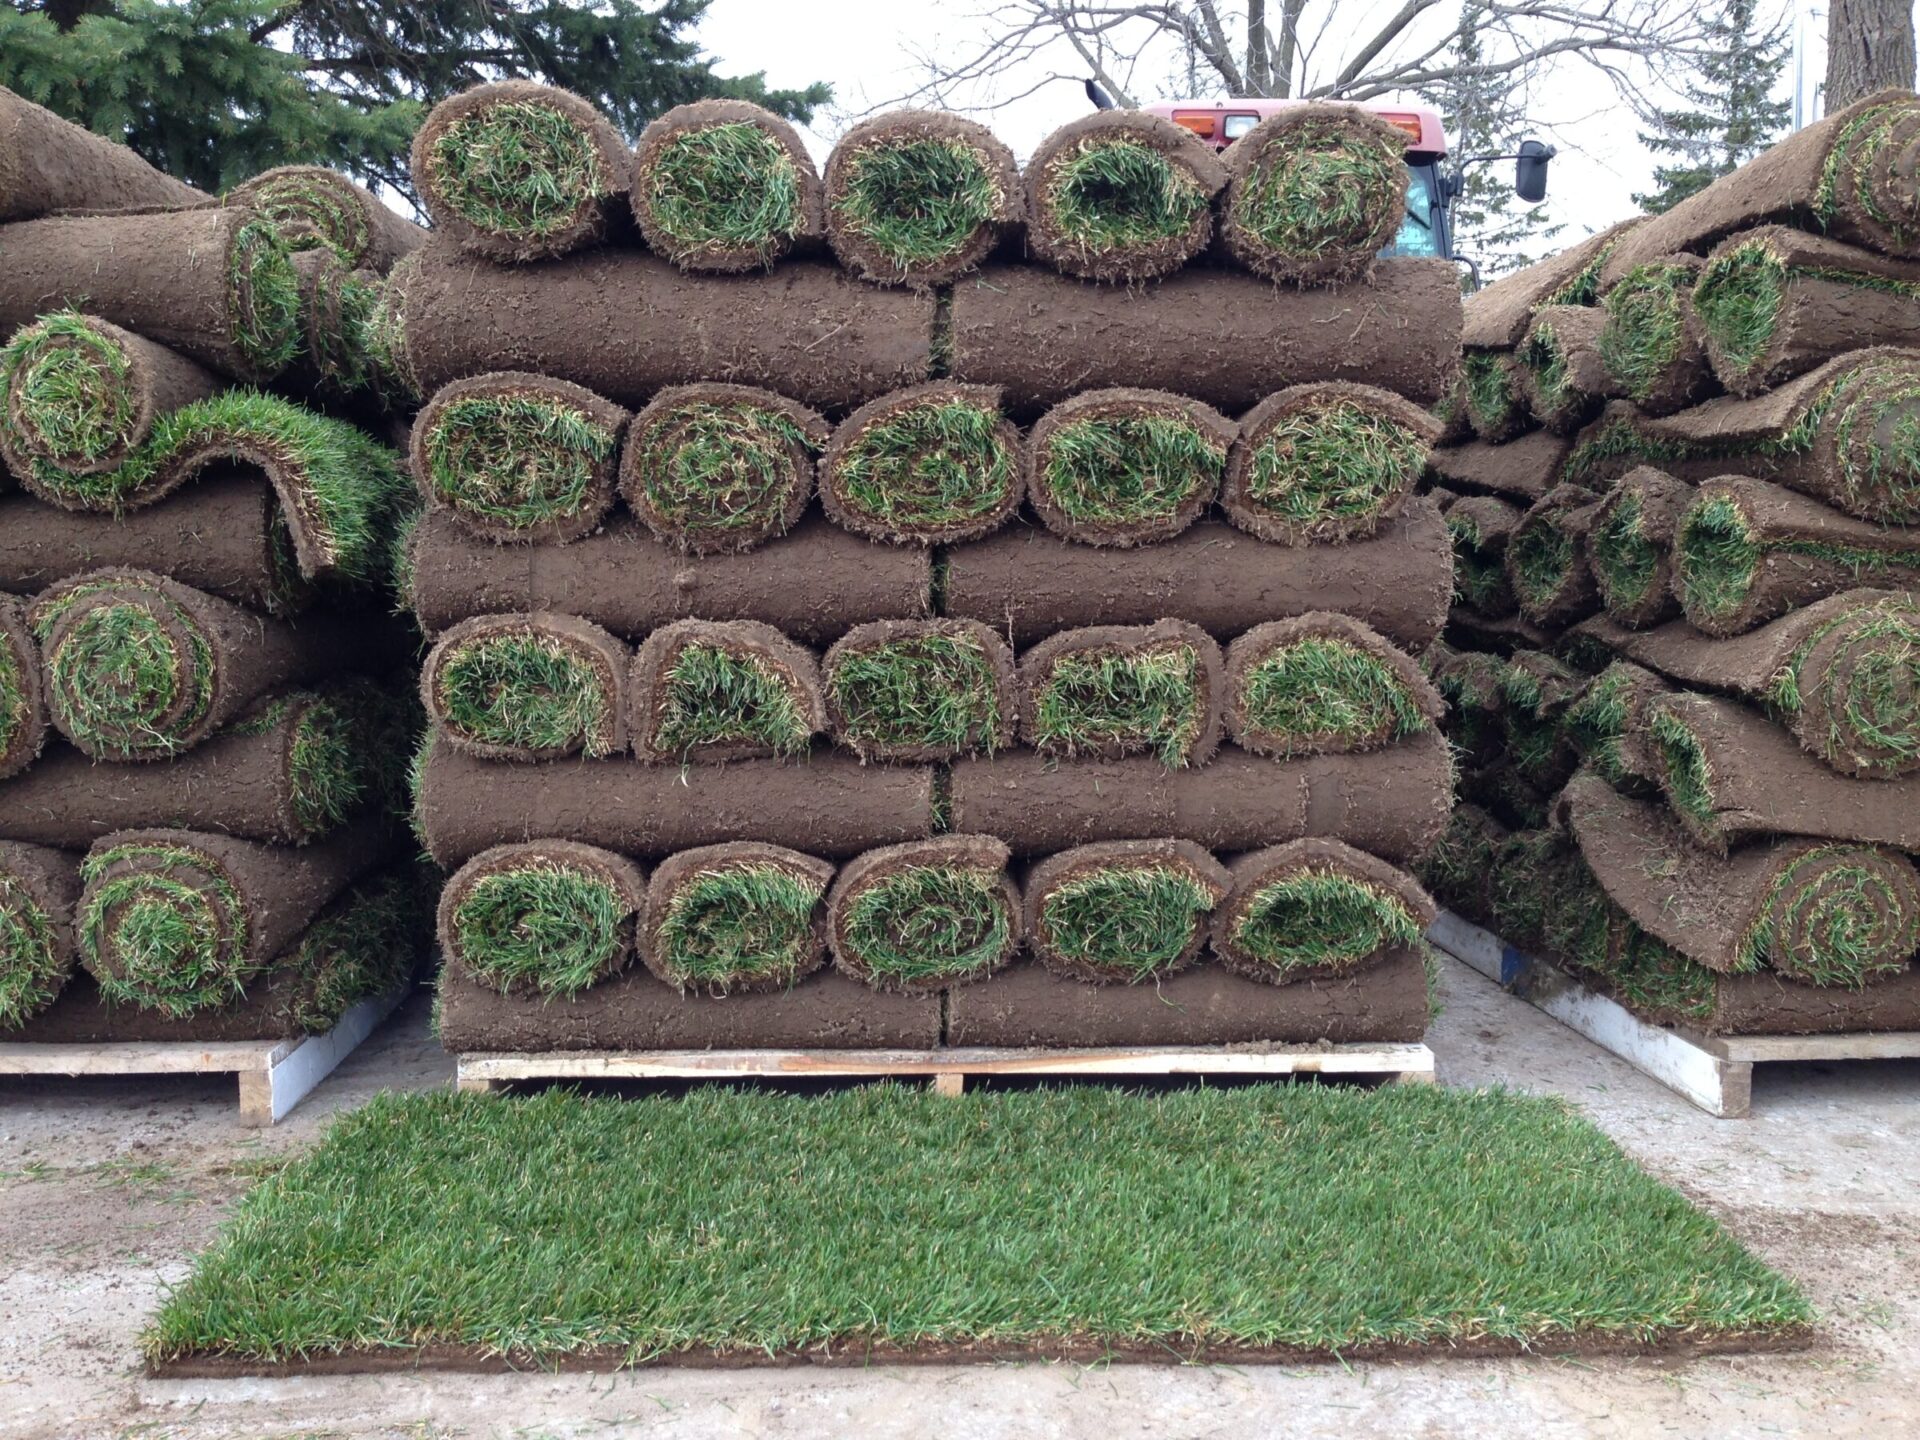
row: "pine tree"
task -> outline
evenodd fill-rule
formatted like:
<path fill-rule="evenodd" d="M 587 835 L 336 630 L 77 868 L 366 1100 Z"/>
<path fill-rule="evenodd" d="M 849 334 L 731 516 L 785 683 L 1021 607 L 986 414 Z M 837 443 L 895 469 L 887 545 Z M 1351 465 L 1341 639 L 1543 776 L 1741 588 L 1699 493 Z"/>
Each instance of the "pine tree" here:
<path fill-rule="evenodd" d="M 670 106 L 713 95 L 750 99 L 800 121 L 831 97 L 827 86 L 769 91 L 762 76 L 721 77 L 688 35 L 710 0 L 422 0 L 20 0 L 0 7 L 0 84 L 91 129 L 127 143 L 157 166 L 204 188 L 217 191 L 275 164 L 312 163 L 332 166 L 407 193 L 406 150 L 426 108 L 447 95 L 485 80 L 522 76 L 569 88 L 596 103 L 630 136 Z"/>
<path fill-rule="evenodd" d="M 1758 0 L 1728 0 L 1706 27 L 1707 52 L 1696 67 L 1695 77 L 1680 88 L 1691 108 L 1656 113 L 1654 133 L 1641 132 L 1640 139 L 1654 154 L 1674 157 L 1675 163 L 1654 168 L 1654 191 L 1632 198 L 1649 213 L 1661 213 L 1742 165 L 1768 146 L 1789 120 L 1790 101 L 1771 98 L 1788 58 L 1784 25 L 1763 31 L 1757 18 Z"/>

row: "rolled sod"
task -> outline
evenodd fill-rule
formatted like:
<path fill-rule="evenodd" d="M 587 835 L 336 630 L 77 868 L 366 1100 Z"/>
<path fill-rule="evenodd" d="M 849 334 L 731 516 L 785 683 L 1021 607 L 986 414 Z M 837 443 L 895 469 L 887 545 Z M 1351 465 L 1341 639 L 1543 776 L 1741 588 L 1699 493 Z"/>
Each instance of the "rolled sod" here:
<path fill-rule="evenodd" d="M 1539 424 L 1558 434 L 1572 434 L 1595 417 L 1607 397 L 1619 391 L 1602 358 L 1599 343 L 1609 314 L 1598 307 L 1558 305 L 1540 308 L 1514 353 L 1522 398 Z"/>
<path fill-rule="evenodd" d="M 1694 488 L 1657 469 L 1641 465 L 1620 479 L 1601 499 L 1585 538 L 1587 559 L 1607 617 L 1621 625 L 1637 629 L 1661 623 L 1679 613 L 1679 600 L 1674 590 L 1673 547 L 1682 516 L 1694 499 Z"/>
<path fill-rule="evenodd" d="M 1706 355 L 1702 328 L 1692 308 L 1691 293 L 1705 262 L 1696 256 L 1675 256 L 1637 267 L 1609 290 L 1604 301 L 1606 319 L 1598 340 L 1598 354 L 1617 391 L 1648 415 L 1663 415 L 1682 410 L 1715 393 L 1718 387 Z"/>
<path fill-rule="evenodd" d="M 1220 230 L 1226 251 L 1240 266 L 1269 279 L 1304 285 L 1336 285 L 1364 276 L 1382 248 L 1392 243 L 1405 216 L 1408 178 L 1405 156 L 1406 134 L 1380 117 L 1348 104 L 1304 104 L 1287 107 L 1265 118 L 1224 152 L 1228 179 Z"/>
<path fill-rule="evenodd" d="M 1024 494 L 1025 445 L 1018 429 L 1002 415 L 998 388 L 938 381 L 897 391 L 859 408 L 836 428 L 818 467 L 822 508 L 838 525 L 869 539 L 901 543 L 955 543 L 984 536 L 1003 525 L 1018 509 Z"/>
<path fill-rule="evenodd" d="M 19 1028 L 52 1005 L 76 968 L 76 953 L 73 920 L 80 896 L 79 857 L 58 849 L 0 840 L 0 1035 Z"/>
<path fill-rule="evenodd" d="M 10 333 L 50 312 L 72 307 L 121 327 L 229 377 L 250 382 L 270 380 L 290 365 L 300 349 L 298 284 L 289 249 L 270 220 L 251 208 L 239 206 L 49 218 L 8 225 L 0 235 L 0 333 Z"/>
<path fill-rule="evenodd" d="M 28 616 L 40 645 L 49 719 L 72 744 L 95 760 L 151 761 L 171 758 L 192 749 L 267 693 L 367 665 L 376 655 L 364 622 L 347 614 L 315 614 L 294 623 L 267 619 L 151 572 L 123 569 L 87 572 L 43 591 Z"/>
<path fill-rule="evenodd" d="M 117 468 L 150 436 L 158 417 L 224 389 L 222 380 L 194 361 L 109 322 L 71 310 L 61 310 L 17 330 L 0 353 L 0 383 L 5 387 L 5 424 L 0 426 L 0 455 L 16 475 L 28 475 L 38 464 L 73 474 L 92 474 Z"/>
<path fill-rule="evenodd" d="M 1495 817 L 1471 803 L 1457 806 L 1442 837 L 1412 873 L 1441 906 L 1477 924 L 1486 925 L 1492 921 L 1492 888 L 1495 860 L 1509 833 Z"/>
<path fill-rule="evenodd" d="M 1520 508 L 1494 496 L 1474 495 L 1461 497 L 1445 508 L 1445 521 L 1452 540 L 1454 564 L 1454 604 L 1491 619 L 1514 614 L 1518 605 L 1505 566 L 1506 548 L 1513 532 L 1519 525 L 1524 513 Z"/>
<path fill-rule="evenodd" d="M 860 277 L 885 284 L 924 287 L 951 280 L 985 261 L 1021 218 L 1024 196 L 1013 154 L 984 125 L 946 112 L 902 110 L 870 118 L 847 131 L 835 146 L 824 169 L 826 227 L 829 242 L 839 262 Z"/>
<path fill-rule="evenodd" d="M 1320 612 L 1255 626 L 1227 646 L 1225 666 L 1225 722 L 1228 735 L 1242 749 L 1283 759 L 1309 753 L 1354 753 L 1383 748 L 1434 728 L 1446 705 L 1417 663 L 1365 624 L 1344 615 Z"/>
<path fill-rule="evenodd" d="M 1536 427 L 1522 381 L 1523 366 L 1512 352 L 1468 350 L 1462 355 L 1463 399 L 1468 423 L 1475 437 L 1488 444 L 1501 445 Z"/>
<path fill-rule="evenodd" d="M 1005 966 L 1022 947 L 1023 917 L 1020 889 L 1006 872 L 1011 854 L 1006 844 L 993 836 L 959 833 L 870 850 L 843 866 L 827 896 L 827 933 L 834 964 L 843 973 L 881 991 L 922 992 L 978 980 Z"/>
<path fill-rule="evenodd" d="M 636 223 L 652 252 L 688 270 L 731 274 L 770 266 L 784 255 L 824 235 L 824 189 L 811 158 L 794 127 L 764 108 L 743 100 L 709 99 L 674 107 L 651 121 L 640 137 L 631 167 L 629 195 Z"/>
<path fill-rule="evenodd" d="M 1268 398 L 1242 418 L 1239 434 L 1230 453 L 1219 503 L 1228 522 L 1261 539 L 1288 544 L 1349 540 L 1373 535 L 1382 521 L 1398 513 L 1420 478 L 1441 426 L 1426 410 L 1387 391 L 1344 381 L 1291 387 Z"/>
<path fill-rule="evenodd" d="M 1206 765 L 1171 772 L 1150 757 L 1065 763 L 1025 750 L 955 762 L 951 782 L 951 824 L 956 830 L 998 834 L 1019 856 L 1043 855 L 1098 841 L 1146 839 L 1177 835 L 1213 851 L 1244 851 L 1311 835 L 1338 839 L 1397 863 L 1411 863 L 1439 837 L 1453 802 L 1453 764 L 1448 742 L 1432 732 L 1380 751 L 1349 755 L 1319 755 L 1279 761 L 1228 748 Z"/>
<path fill-rule="evenodd" d="M 40 755 L 46 735 L 47 711 L 40 653 L 22 603 L 12 595 L 0 593 L 0 780 L 13 775 L 32 764 Z"/>
<path fill-rule="evenodd" d="M 628 506 L 660 539 L 691 555 L 745 552 L 794 529 L 804 515 L 815 488 L 815 459 L 831 433 L 825 420 L 815 412 L 772 391 L 749 386 L 701 383 L 663 389 L 643 408 L 630 429 L 620 462 L 619 486 Z"/>
<path fill-rule="evenodd" d="M 390 276 L 380 328 L 397 382 L 423 399 L 451 381 L 506 369 L 565 379 L 625 406 L 641 406 L 664 387 L 713 380 L 774 388 L 807 406 L 840 415 L 929 374 L 936 305 L 931 294 L 863 285 L 827 263 L 793 261 L 762 275 L 715 276 L 684 273 L 659 258 L 626 250 L 593 251 L 533 266 L 500 267 L 436 241 L 410 257 Z"/>
<path fill-rule="evenodd" d="M 1445 632 L 1448 642 L 1470 650 L 1477 650 L 1504 657 L 1522 649 L 1543 649 L 1553 645 L 1559 637 L 1517 614 L 1494 619 L 1482 617 L 1469 610 L 1457 609 L 1451 613 Z"/>
<path fill-rule="evenodd" d="M 349 270 L 365 270 L 384 276 L 397 261 L 426 242 L 428 232 L 343 175 L 322 167 L 297 165 L 271 168 L 236 186 L 226 197 L 227 203 L 243 202 L 272 224 L 295 252 L 323 249 L 335 255 Z"/>
<path fill-rule="evenodd" d="M 1562 727 L 1567 742 L 1594 773 L 1616 787 L 1640 789 L 1659 783 L 1659 759 L 1652 746 L 1648 707 L 1655 697 L 1669 693 L 1673 689 L 1658 673 L 1626 660 L 1616 660 L 1594 677 L 1563 712 Z M 1598 620 L 1586 622 L 1590 626 L 1607 624 Z"/>
<path fill-rule="evenodd" d="M 1437 506 L 1417 496 L 1371 538 L 1342 545 L 1277 546 L 1256 540 L 1218 521 L 1202 521 L 1168 542 L 1131 550 L 1100 550 L 1020 528 L 947 551 L 944 608 L 949 616 L 978 620 L 1010 636 L 1016 646 L 1030 645 L 1062 629 L 1106 623 L 1145 624 L 1175 614 L 1224 640 L 1266 620 L 1324 610 L 1353 615 L 1408 650 L 1418 651 L 1436 637 L 1446 620 L 1452 589 L 1450 540 Z"/>
<path fill-rule="evenodd" d="M 384 281 L 370 270 L 352 270 L 329 250 L 316 248 L 294 254 L 300 289 L 302 351 L 295 364 L 276 381 L 277 388 L 364 413 L 377 414 L 394 402 L 407 400 L 393 392 L 382 359 L 370 342 L 374 320 L 384 301 Z"/>
<path fill-rule="evenodd" d="M 412 423 L 409 456 L 413 478 L 427 504 L 446 507 L 472 534 L 497 541 L 566 543 L 598 529 L 614 502 L 620 448 L 629 413 L 578 385 L 523 372 L 498 372 L 449 383 L 438 390 Z"/>
<path fill-rule="evenodd" d="M 929 613 L 933 560 L 923 547 L 876 546 L 816 515 L 803 520 L 793 532 L 762 551 L 743 555 L 684 556 L 628 517 L 615 516 L 600 531 L 567 545 L 500 546 L 471 535 L 449 514 L 428 512 L 414 529 L 405 556 L 407 598 L 422 627 L 432 634 L 474 614 L 543 611 L 581 616 L 632 642 L 661 627 L 681 618 L 749 619 L 769 623 L 803 644 L 828 645 L 855 625 L 882 619 Z"/>
<path fill-rule="evenodd" d="M 1522 618 L 1549 629 L 1572 623 L 1599 608 L 1599 592 L 1587 558 L 1588 536 L 1597 514 L 1599 495 L 1575 484 L 1559 484 L 1531 506 L 1509 538 L 1505 556 L 1507 572 Z"/>
<path fill-rule="evenodd" d="M 1596 306 L 1601 295 L 1600 270 L 1613 246 L 1644 218 L 1636 217 L 1594 235 L 1543 260 L 1505 275 L 1465 298 L 1463 345 L 1476 350 L 1510 350 L 1520 345 L 1537 312 L 1549 306 Z"/>
<path fill-rule="evenodd" d="M 1909 591 L 1853 590 L 1818 601 L 1737 637 L 1717 640 L 1680 621 L 1646 632 L 1631 632 L 1596 619 L 1581 627 L 1614 651 L 1686 685 L 1734 695 L 1764 704 L 1781 718 L 1805 749 L 1840 773 L 1865 778 L 1905 774 L 1920 767 L 1920 700 L 1916 694 L 1916 667 L 1920 662 L 1920 604 Z"/>
<path fill-rule="evenodd" d="M 1438 909 L 1417 881 L 1401 869 L 1336 840 L 1308 838 L 1273 846 L 1239 857 L 1228 867 L 1232 886 L 1210 921 L 1212 949 L 1222 966 L 1249 979 L 1276 984 L 1348 974 L 1386 957 L 1386 952 L 1415 948 Z"/>
<path fill-rule="evenodd" d="M 955 284 L 951 301 L 952 378 L 1005 387 L 1009 408 L 1023 419 L 1090 388 L 1136 386 L 1184 394 L 1230 414 L 1243 413 L 1277 390 L 1303 383 L 1343 379 L 1390 390 L 1422 405 L 1440 400 L 1457 365 L 1461 302 L 1456 267 L 1432 260 L 1398 259 L 1376 263 L 1369 278 L 1344 287 L 1299 289 L 1274 286 L 1258 277 L 1192 267 L 1148 285 L 1098 289 L 1038 267 L 995 266 Z"/>
<path fill-rule="evenodd" d="M 826 962 L 826 920 L 822 902 L 836 870 L 829 862 L 781 846 L 746 842 L 696 848 L 674 854 L 656 868 L 648 884 L 639 949 L 648 970 L 678 990 L 715 996 L 788 990 Z"/>
<path fill-rule="evenodd" d="M 134 829 L 112 833 L 93 844 L 80 870 L 84 889 L 74 918 L 80 958 L 108 1000 L 180 1018 L 204 1009 L 216 1009 L 243 996 L 247 983 L 297 939 L 321 910 L 356 879 L 380 866 L 391 850 L 385 819 L 371 817 L 322 841 L 302 847 L 276 846 L 180 829 Z"/>
<path fill-rule="evenodd" d="M 106 139 L 9 90 L 0 87 L 0 221 L 29 220 L 55 211 L 127 209 L 137 207 L 184 207 L 205 204 L 208 196 L 158 170 L 127 146 Z"/>
<path fill-rule="evenodd" d="M 1448 708 L 1442 727 L 1461 764 L 1468 772 L 1477 772 L 1505 761 L 1506 734 L 1503 714 L 1506 661 L 1500 656 L 1478 650 L 1458 649 L 1438 641 L 1421 657 L 1435 688 Z"/>
<path fill-rule="evenodd" d="M 1161 277 L 1176 270 L 1206 249 L 1213 236 L 1213 202 L 1227 184 L 1227 173 L 1210 146 L 1187 129 L 1152 113 L 1132 110 L 1106 110 L 1079 119 L 1052 131 L 1031 154 L 1024 172 L 1027 247 L 1031 255 L 1067 275 L 1099 282 L 1132 283 Z"/>
<path fill-rule="evenodd" d="M 1044 525 L 1057 535 L 1086 544 L 1123 548 L 1159 542 L 1181 533 L 1207 512 L 1219 491 L 1238 425 L 1199 402 L 1166 392 L 1117 388 L 1087 391 L 1048 410 L 1030 432 L 1025 449 L 1027 498 Z"/>
<path fill-rule="evenodd" d="M 989 754 L 1013 744 L 1019 712 L 1019 692 L 1012 652 L 1004 640 L 986 624 L 961 620 L 876 621 L 853 628 L 827 651 L 820 666 L 828 725 L 836 741 L 863 759 L 927 763 L 983 751 Z"/>
<path fill-rule="evenodd" d="M 1202 629 L 1183 621 L 1160 620 L 1149 626 L 1094 626 L 1061 631 L 1020 656 L 1020 739 L 1037 752 L 1058 759 L 1116 759 L 1148 753 L 1169 769 L 1205 764 L 1219 747 L 1226 682 L 1220 648 Z"/>
<path fill-rule="evenodd" d="M 534 994 L 548 1000 L 573 996 L 624 969 L 634 957 L 637 917 L 646 896 L 646 879 L 640 867 L 618 853 L 570 840 L 544 839 L 496 846 L 473 856 L 446 881 L 437 910 L 437 934 L 449 967 L 468 980 L 501 994 Z"/>
<path fill-rule="evenodd" d="M 600 244 L 607 237 L 610 209 L 627 191 L 631 153 L 613 125 L 586 100 L 558 88 L 519 79 L 475 86 L 436 104 L 413 139 L 410 174 L 435 228 L 468 253 L 491 261 L 519 263 Z"/>
<path fill-rule="evenodd" d="M 1498 446 L 1478 442 L 1432 451 L 1428 461 L 1431 472 L 1442 484 L 1466 493 L 1501 495 L 1524 505 L 1539 499 L 1558 482 L 1572 447 L 1568 439 L 1540 429 Z"/>
<path fill-rule="evenodd" d="M 1087 844 L 1043 859 L 1028 872 L 1023 889 L 1025 934 L 1036 958 L 1055 975 L 1096 983 L 1155 983 L 1194 964 L 1207 940 L 1208 916 L 1229 890 L 1228 872 L 1205 850 L 1185 840 L 1161 839 Z"/>
<path fill-rule="evenodd" d="M 439 636 L 420 670 L 420 695 L 427 715 L 451 746 L 482 759 L 522 761 L 555 759 L 578 754 L 596 758 L 625 751 L 627 744 L 627 678 L 632 656 L 627 646 L 598 626 L 571 616 L 535 613 L 477 616 L 454 625 Z"/>
<path fill-rule="evenodd" d="M 636 756 L 643 761 L 680 764 L 773 756 L 788 758 L 803 754 L 827 723 L 816 657 L 770 626 L 754 621 L 683 620 L 656 630 L 639 648 L 632 663 L 628 727 Z"/>

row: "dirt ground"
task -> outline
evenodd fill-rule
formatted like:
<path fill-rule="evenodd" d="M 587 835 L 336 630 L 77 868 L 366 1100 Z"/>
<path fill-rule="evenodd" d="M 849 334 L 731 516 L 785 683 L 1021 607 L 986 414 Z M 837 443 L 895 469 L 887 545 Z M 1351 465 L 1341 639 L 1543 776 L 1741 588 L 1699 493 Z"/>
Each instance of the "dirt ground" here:
<path fill-rule="evenodd" d="M 1445 1011 L 1430 1037 L 1446 1084 L 1508 1083 L 1570 1095 L 1645 1165 L 1713 1210 L 1765 1258 L 1806 1285 L 1826 1319 L 1823 1343 L 1808 1353 L 1670 1362 L 1529 1360 L 1288 1369 L 1018 1366 L 851 1370 L 651 1371 L 622 1376 L 391 1376 L 259 1382 L 150 1382 L 138 1373 L 136 1336 L 165 1285 L 179 1279 L 253 1175 L 313 1141 L 331 1115 L 364 1102 L 375 1089 L 446 1084 L 451 1068 L 428 1033 L 425 999 L 413 1004 L 273 1132 L 239 1130 L 230 1085 L 188 1077 L 150 1081 L 0 1082 L 0 1436 L 55 1440 L 373 1437 L 438 1440 L 460 1437 L 910 1437 L 1090 1440 L 1337 1433 L 1345 1437 L 1913 1436 L 1920 1426 L 1920 1061 L 1757 1069 L 1751 1119 L 1717 1122 L 1460 966 L 1448 966 Z"/>

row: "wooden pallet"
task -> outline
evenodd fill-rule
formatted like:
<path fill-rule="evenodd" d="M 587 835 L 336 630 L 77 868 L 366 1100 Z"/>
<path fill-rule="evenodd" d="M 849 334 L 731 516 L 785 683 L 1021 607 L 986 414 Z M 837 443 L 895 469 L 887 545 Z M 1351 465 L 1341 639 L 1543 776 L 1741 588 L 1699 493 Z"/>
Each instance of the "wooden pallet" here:
<path fill-rule="evenodd" d="M 1380 1078 L 1403 1083 L 1433 1083 L 1435 1057 L 1425 1044 L 1346 1044 L 1265 1049 L 1148 1047 L 1065 1050 L 1050 1049 L 960 1048 L 918 1051 L 748 1050 L 514 1053 L 470 1053 L 456 1056 L 456 1085 L 462 1091 L 487 1092 L 518 1080 L 682 1080 L 928 1078 L 937 1094 L 960 1095 L 968 1078 L 1011 1075 L 1082 1079 L 1185 1076 L 1278 1077 L 1296 1075 Z"/>
<path fill-rule="evenodd" d="M 1453 913 L 1443 912 L 1427 933 L 1433 944 L 1719 1118 L 1742 1118 L 1750 1112 L 1753 1065 L 1781 1061 L 1829 1061 L 1920 1057 L 1920 1032 L 1865 1032 L 1799 1036 L 1715 1036 L 1649 1024 L 1615 1001 L 1590 990 L 1555 965 L 1525 953 Z"/>
<path fill-rule="evenodd" d="M 357 1003 L 326 1033 L 279 1040 L 208 1042 L 180 1041 L 42 1044 L 27 1042 L 0 1043 L 0 1076 L 72 1076 L 234 1073 L 238 1080 L 240 1123 L 251 1126 L 271 1126 L 289 1113 L 403 1001 L 406 989 Z"/>

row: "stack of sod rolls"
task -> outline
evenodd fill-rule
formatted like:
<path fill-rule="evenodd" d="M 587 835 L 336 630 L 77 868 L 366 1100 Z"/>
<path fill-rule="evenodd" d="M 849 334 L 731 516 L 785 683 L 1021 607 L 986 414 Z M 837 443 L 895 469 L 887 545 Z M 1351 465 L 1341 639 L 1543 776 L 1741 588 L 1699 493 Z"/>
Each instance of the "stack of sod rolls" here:
<path fill-rule="evenodd" d="M 1413 494 L 1439 428 L 1428 413 L 1457 361 L 1459 294 L 1444 262 L 1376 259 L 1404 214 L 1403 136 L 1357 110 L 1311 105 L 1264 124 L 1221 159 L 1185 130 L 1140 113 L 1098 115 L 1049 137 L 1022 171 L 991 133 L 954 115 L 888 114 L 850 130 L 818 174 L 790 127 L 748 104 L 712 101 L 668 112 L 629 150 L 578 98 L 515 84 L 479 88 L 435 110 L 414 147 L 415 180 L 437 224 L 430 243 L 397 266 L 376 329 L 395 385 L 420 397 L 409 456 L 424 510 L 403 544 L 404 591 L 431 644 L 420 681 L 431 730 L 414 774 L 420 840 L 443 867 L 441 1039 L 453 1051 L 779 1047 L 1075 1046 L 1417 1039 L 1429 1014 L 1419 938 L 1433 905 L 1406 870 L 1442 833 L 1453 793 L 1438 697 L 1414 658 L 1440 633 L 1452 588 L 1449 539 L 1436 505 Z M 501 149 L 535 160 L 508 172 L 488 159 Z"/>
<path fill-rule="evenodd" d="M 1920 1027 L 1920 880 L 1911 857 L 1920 846 L 1920 360 L 1920 236 L 1920 189 L 1897 156 L 1920 120 L 1920 99 L 1886 91 L 1808 128 L 1666 214 L 1615 231 L 1583 251 L 1596 303 L 1583 311 L 1541 294 L 1527 271 L 1469 301 L 1516 312 L 1534 298 L 1518 354 L 1537 431 L 1497 447 L 1480 442 L 1437 453 L 1433 469 L 1457 548 L 1460 576 L 1447 642 L 1428 658 L 1465 763 L 1465 805 L 1424 873 L 1443 901 L 1566 963 L 1652 1020 L 1725 1033 L 1807 1033 Z M 1539 451 L 1519 465 L 1505 459 L 1529 443 Z"/>
<path fill-rule="evenodd" d="M 409 628 L 394 621 L 388 589 L 399 517 L 413 505 L 400 456 L 340 415 L 378 397 L 351 395 L 350 375 L 372 375 L 359 360 L 336 370 L 310 363 L 316 354 L 361 355 L 351 314 L 371 315 L 376 266 L 409 247 L 411 227 L 339 177 L 280 171 L 218 203 L 164 177 L 127 151 L 1 91 L 0 308 L 9 332 L 0 360 L 0 754 L 0 1039 L 31 1043 L 267 1039 L 327 1030 L 351 1006 L 405 984 L 423 951 L 435 880 L 411 859 L 401 821 L 406 760 L 414 742 Z M 258 387 L 335 397 L 333 415 Z M 326 279 L 331 308 L 314 304 L 306 273 Z"/>

